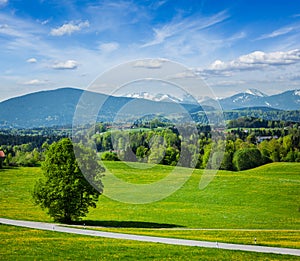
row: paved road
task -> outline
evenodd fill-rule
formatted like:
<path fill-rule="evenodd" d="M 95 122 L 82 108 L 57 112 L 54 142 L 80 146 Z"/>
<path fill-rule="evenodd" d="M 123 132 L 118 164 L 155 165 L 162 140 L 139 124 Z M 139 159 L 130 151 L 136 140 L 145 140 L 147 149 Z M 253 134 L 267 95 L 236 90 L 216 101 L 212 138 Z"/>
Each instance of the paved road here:
<path fill-rule="evenodd" d="M 37 229 L 53 231 L 76 234 L 109 238 L 131 240 L 158 243 L 177 245 L 190 246 L 195 246 L 209 248 L 215 248 L 231 250 L 237 250 L 255 252 L 266 253 L 285 254 L 289 255 L 300 256 L 300 249 L 281 248 L 275 247 L 268 247 L 252 245 L 233 244 L 227 243 L 222 243 L 203 241 L 180 239 L 157 237 L 136 235 L 120 233 L 103 232 L 99 231 L 85 229 L 81 229 L 69 227 L 64 227 L 57 224 L 51 223 L 35 222 L 29 221 L 15 220 L 0 218 L 0 223 L 4 224 Z"/>

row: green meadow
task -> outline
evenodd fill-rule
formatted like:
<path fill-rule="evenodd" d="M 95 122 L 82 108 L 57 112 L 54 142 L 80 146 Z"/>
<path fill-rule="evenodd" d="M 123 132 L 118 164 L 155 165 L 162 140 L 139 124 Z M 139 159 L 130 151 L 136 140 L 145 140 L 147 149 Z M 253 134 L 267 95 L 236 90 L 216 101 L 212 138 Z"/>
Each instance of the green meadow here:
<path fill-rule="evenodd" d="M 174 260 L 298 260 L 298 258 L 293 256 L 256 253 L 215 249 L 211 249 L 195 247 L 179 246 L 123 240 L 90 237 L 47 231 L 43 231 L 10 226 L 0 225 L 1 252 L 0 259 L 3 260 L 80 260 Z"/>
<path fill-rule="evenodd" d="M 300 164 L 294 163 L 272 163 L 255 169 L 239 172 L 219 171 L 209 185 L 203 191 L 198 188 L 203 171 L 195 170 L 189 180 L 178 190 L 168 197 L 160 201 L 147 204 L 129 204 L 111 200 L 105 196 L 101 195 L 96 209 L 90 209 L 89 215 L 76 225 L 84 224 L 93 229 L 117 232 L 214 241 L 248 244 L 254 244 L 255 237 L 258 245 L 263 245 L 300 248 Z M 111 257 L 120 258 L 136 258 L 142 255 L 159 259 L 174 260 L 174 256 L 189 258 L 192 254 L 203 259 L 232 260 L 275 260 L 280 256 L 273 255 L 228 251 L 215 249 L 202 249 L 173 246 L 108 239 L 98 239 L 80 236 L 56 234 L 53 232 L 37 231 L 6 226 L 0 226 L 3 246 L 10 244 L 12 251 L 2 247 L 1 252 L 12 260 L 17 256 L 16 249 L 21 250 L 26 254 L 42 258 L 49 250 L 41 251 L 49 247 L 58 248 L 53 253 L 61 248 L 58 242 L 64 241 L 67 249 L 65 257 L 77 253 L 78 257 L 89 258 L 98 254 L 98 247 L 104 250 L 103 259 Z M 35 181 L 42 176 L 41 168 L 13 168 L 0 170 L 0 216 L 4 218 L 19 219 L 51 222 L 52 220 L 38 207 L 33 204 L 31 194 Z M 105 162 L 105 167 L 115 174 L 118 178 L 131 183 L 149 183 L 154 182 L 168 175 L 173 167 L 157 165 L 147 169 L 141 167 L 137 162 L 133 169 L 123 162 Z M 24 248 L 13 242 L 14 234 L 22 237 Z M 175 177 L 179 179 L 183 172 L 189 170 L 182 168 L 178 168 Z M 63 254 L 59 253 L 57 259 L 63 259 Z M 81 248 L 88 249 L 93 248 L 93 250 L 85 251 Z M 95 245 L 89 246 L 94 241 Z"/>
<path fill-rule="evenodd" d="M 161 201 L 148 204 L 129 204 L 113 201 L 105 197 L 101 197 L 98 208 L 91 210 L 86 219 L 108 221 L 131 221 L 159 223 L 191 228 L 206 228 L 281 229 L 300 229 L 300 164 L 290 163 L 274 163 L 250 170 L 239 172 L 219 171 L 210 184 L 203 190 L 199 190 L 198 186 L 203 170 L 195 170 L 189 180 L 175 193 Z M 145 170 L 136 168 L 128 170 L 128 166 L 122 162 L 110 162 L 105 164 L 108 169 L 115 169 L 114 174 L 132 183 L 142 178 L 146 184 L 156 179 L 157 175 L 164 177 L 173 167 L 157 165 L 152 169 Z M 178 167 L 178 180 L 182 172 L 187 169 Z"/>

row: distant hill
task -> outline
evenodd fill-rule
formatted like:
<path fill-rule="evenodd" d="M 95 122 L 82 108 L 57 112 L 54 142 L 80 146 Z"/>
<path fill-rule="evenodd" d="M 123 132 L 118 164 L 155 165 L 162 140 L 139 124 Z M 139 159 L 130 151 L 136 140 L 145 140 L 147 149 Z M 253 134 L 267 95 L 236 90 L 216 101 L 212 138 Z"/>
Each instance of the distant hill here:
<path fill-rule="evenodd" d="M 109 122 L 114 120 L 114 117 L 118 114 L 119 117 L 132 117 L 140 115 L 143 116 L 154 112 L 168 115 L 180 111 L 180 107 L 188 111 L 197 109 L 198 111 L 203 109 L 199 105 L 187 104 L 179 105 L 173 102 L 157 102 L 149 100 L 124 97 L 116 97 L 98 93 L 88 92 L 79 89 L 69 88 L 62 88 L 57 90 L 43 91 L 29 94 L 4 101 L 0 103 L 0 127 L 28 128 L 45 127 L 68 125 L 72 124 L 74 113 L 81 97 L 84 92 L 86 96 L 88 104 L 103 102 L 104 104 L 98 115 L 97 120 Z"/>
<path fill-rule="evenodd" d="M 10 126 L 23 128 L 52 126 L 57 125 L 65 125 L 71 123 L 76 106 L 84 90 L 69 88 L 64 88 L 51 91 L 43 91 L 29 94 L 4 101 L 0 103 L 0 125 L 9 127 Z"/>

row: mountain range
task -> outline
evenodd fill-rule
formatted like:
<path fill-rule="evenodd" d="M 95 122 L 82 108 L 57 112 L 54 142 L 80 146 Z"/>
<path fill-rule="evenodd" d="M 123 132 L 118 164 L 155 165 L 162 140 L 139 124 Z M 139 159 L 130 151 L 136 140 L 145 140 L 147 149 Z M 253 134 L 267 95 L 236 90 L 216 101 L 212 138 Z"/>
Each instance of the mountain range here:
<path fill-rule="evenodd" d="M 259 107 L 267 107 L 282 110 L 295 110 L 300 109 L 300 90 L 292 90 L 284 92 L 279 94 L 273 95 L 268 95 L 256 89 L 249 89 L 244 92 L 239 93 L 232 96 L 220 99 L 213 99 L 209 97 L 205 97 L 196 101 L 204 107 L 205 106 L 218 108 L 218 102 L 224 110 L 231 110 L 244 108 Z M 127 94 L 126 97 L 144 99 L 155 101 L 177 102 L 186 104 L 190 104 L 195 103 L 195 99 L 188 95 L 181 97 L 176 97 L 172 95 L 168 94 L 152 94 L 148 92 L 143 92 L 139 93 L 135 93 Z"/>
<path fill-rule="evenodd" d="M 128 120 L 142 117 L 152 114 L 160 114 L 169 115 L 176 114 L 176 117 L 183 112 L 195 110 L 201 111 L 203 109 L 197 104 L 182 104 L 171 102 L 159 102 L 150 100 L 124 97 L 118 97 L 71 88 L 61 88 L 55 90 L 43 91 L 29 94 L 4 101 L 0 103 L 0 128 L 32 128 L 71 125 L 73 121 L 74 113 L 81 110 L 79 119 L 84 121 L 85 114 L 91 118 L 96 117 L 97 121 L 108 122 L 115 121 L 116 117 Z M 83 94 L 84 94 L 84 101 L 80 100 Z M 100 108 L 96 107 L 101 104 Z"/>
<path fill-rule="evenodd" d="M 255 89 L 250 89 L 246 91 L 232 96 L 227 98 L 220 99 L 219 101 L 224 111 L 225 110 L 229 110 L 241 108 L 258 107 L 266 107 L 283 110 L 300 110 L 300 90 L 292 90 L 288 91 L 278 94 L 269 96 Z M 205 105 L 205 102 L 201 103 Z"/>
<path fill-rule="evenodd" d="M 269 109 L 286 110 L 300 110 L 300 90 L 291 90 L 278 94 L 269 96 L 255 89 L 250 89 L 244 92 L 225 98 L 217 100 L 209 98 L 203 100 L 199 103 L 195 103 L 191 97 L 176 98 L 168 94 L 159 94 L 153 95 L 145 92 L 140 94 L 136 93 L 121 97 L 110 96 L 99 93 L 88 92 L 80 89 L 68 88 L 62 88 L 60 89 L 37 92 L 14 98 L 9 99 L 0 103 L 0 128 L 29 128 L 59 126 L 72 124 L 74 113 L 83 94 L 85 94 L 87 104 L 96 104 L 103 103 L 96 116 L 98 121 L 114 121 L 116 116 L 129 119 L 131 117 L 140 117 L 154 113 L 159 113 L 165 115 L 184 118 L 184 112 L 188 111 L 192 113 L 199 111 L 212 111 L 218 102 L 225 111 L 256 107 L 264 107 Z"/>

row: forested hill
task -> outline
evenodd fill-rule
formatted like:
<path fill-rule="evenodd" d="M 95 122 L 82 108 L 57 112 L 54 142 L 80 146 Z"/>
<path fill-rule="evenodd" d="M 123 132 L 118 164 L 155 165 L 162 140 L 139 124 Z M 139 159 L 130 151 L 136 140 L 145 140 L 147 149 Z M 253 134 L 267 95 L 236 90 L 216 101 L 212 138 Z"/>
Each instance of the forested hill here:
<path fill-rule="evenodd" d="M 27 128 L 44 126 L 63 125 L 69 124 L 72 120 L 76 105 L 83 92 L 82 90 L 70 88 L 64 88 L 51 91 L 44 91 L 30 94 L 10 99 L 0 103 L 0 123 L 2 126 L 22 128 Z"/>

